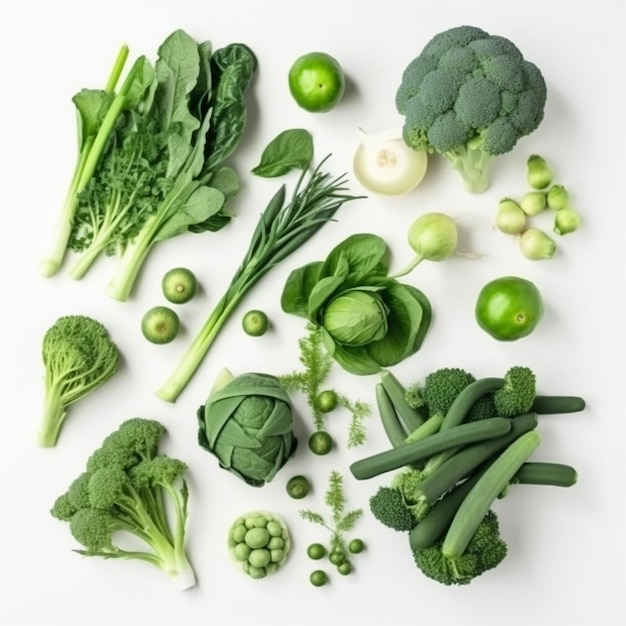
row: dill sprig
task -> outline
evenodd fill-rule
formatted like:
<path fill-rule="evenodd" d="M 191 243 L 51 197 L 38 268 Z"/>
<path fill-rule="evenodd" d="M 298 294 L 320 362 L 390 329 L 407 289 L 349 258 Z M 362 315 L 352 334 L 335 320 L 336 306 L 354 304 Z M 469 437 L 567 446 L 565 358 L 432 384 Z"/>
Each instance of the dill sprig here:
<path fill-rule="evenodd" d="M 320 330 L 309 322 L 306 326 L 306 335 L 298 339 L 299 359 L 305 369 L 301 371 L 294 371 L 288 374 L 277 376 L 287 391 L 296 391 L 302 393 L 305 397 L 313 419 L 314 426 L 317 431 L 325 431 L 325 414 L 320 406 L 318 399 L 322 390 L 329 390 L 336 394 L 337 406 L 349 411 L 350 419 L 348 430 L 348 447 L 352 448 L 363 444 L 366 439 L 365 419 L 370 416 L 371 408 L 369 404 L 360 400 L 353 400 L 333 389 L 327 389 L 325 384 L 331 372 L 333 360 L 324 347 Z"/>
<path fill-rule="evenodd" d="M 347 499 L 345 493 L 343 476 L 339 471 L 334 470 L 330 473 L 327 491 L 324 496 L 324 502 L 330 510 L 331 516 L 329 520 L 321 514 L 308 509 L 300 510 L 300 515 L 303 519 L 321 526 L 330 531 L 330 552 L 346 552 L 346 545 L 345 534 L 352 530 L 363 513 L 362 509 L 347 510 Z"/>

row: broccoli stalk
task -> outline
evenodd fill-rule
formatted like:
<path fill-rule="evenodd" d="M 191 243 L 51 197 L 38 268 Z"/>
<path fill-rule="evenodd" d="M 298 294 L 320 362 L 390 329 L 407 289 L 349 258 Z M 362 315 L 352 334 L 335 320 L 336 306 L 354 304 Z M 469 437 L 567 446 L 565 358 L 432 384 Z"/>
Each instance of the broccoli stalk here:
<path fill-rule="evenodd" d="M 75 551 L 83 556 L 140 560 L 155 566 L 173 579 L 179 589 L 187 589 L 195 584 L 195 574 L 185 552 L 186 524 L 188 516 L 188 489 L 185 477 L 187 464 L 159 452 L 159 443 L 166 430 L 158 421 L 141 418 L 133 418 L 126 421 L 103 441 L 102 445 L 88 459 L 86 469 L 54 503 L 50 513 L 59 520 L 68 522 L 72 535 L 84 548 Z M 142 548 L 130 550 L 118 544 L 118 535 L 133 537 Z"/>
<path fill-rule="evenodd" d="M 465 190 L 471 193 L 482 193 L 488 189 L 490 185 L 489 171 L 488 166 L 494 158 L 494 155 L 485 152 L 482 146 L 482 142 L 480 138 L 476 138 L 469 140 L 466 144 L 444 152 L 441 154 L 449 160 L 454 168 L 461 176 L 464 184 Z"/>
<path fill-rule="evenodd" d="M 57 444 L 60 432 L 68 413 L 68 407 L 103 385 L 117 370 L 120 359 L 120 353 L 115 343 L 111 340 L 105 327 L 99 322 L 87 316 L 79 315 L 70 315 L 59 318 L 45 333 L 42 344 L 42 356 L 44 364 L 44 402 L 43 413 L 37 438 L 38 445 L 45 447 L 53 447 Z"/>

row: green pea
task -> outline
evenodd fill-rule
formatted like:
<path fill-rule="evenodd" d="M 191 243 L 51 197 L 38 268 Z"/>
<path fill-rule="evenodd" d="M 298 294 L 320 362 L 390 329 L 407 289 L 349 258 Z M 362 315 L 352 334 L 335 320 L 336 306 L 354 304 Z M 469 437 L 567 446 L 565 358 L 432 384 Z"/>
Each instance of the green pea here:
<path fill-rule="evenodd" d="M 251 549 L 261 548 L 265 547 L 269 543 L 270 537 L 269 533 L 266 528 L 255 527 L 250 529 L 246 533 L 245 538 L 245 542 Z"/>
<path fill-rule="evenodd" d="M 277 522 L 273 521 L 269 521 L 266 526 L 268 533 L 273 537 L 281 537 L 283 531 L 281 527 Z"/>
<path fill-rule="evenodd" d="M 278 549 L 283 549 L 285 543 L 282 537 L 272 537 L 267 545 L 267 548 L 271 550 Z"/>
<path fill-rule="evenodd" d="M 309 545 L 307 549 L 307 553 L 310 558 L 316 560 L 323 558 L 326 554 L 326 548 L 322 544 L 318 543 L 314 543 Z"/>
<path fill-rule="evenodd" d="M 252 549 L 248 557 L 248 561 L 252 567 L 259 568 L 263 568 L 270 563 L 271 559 L 270 551 L 264 548 L 257 549 Z"/>
<path fill-rule="evenodd" d="M 247 561 L 251 551 L 250 547 L 244 543 L 238 543 L 233 549 L 232 553 L 234 557 L 238 561 Z"/>
<path fill-rule="evenodd" d="M 328 578 L 327 573 L 322 570 L 314 570 L 310 575 L 310 581 L 314 586 L 319 587 L 324 585 L 328 582 Z"/>
<path fill-rule="evenodd" d="M 242 524 L 240 524 L 231 529 L 231 537 L 234 542 L 239 543 L 243 542 L 245 540 L 245 536 L 247 531 L 246 527 Z"/>
<path fill-rule="evenodd" d="M 271 562 L 275 563 L 279 563 L 283 560 L 285 555 L 284 550 L 280 549 L 274 549 L 270 551 Z"/>
<path fill-rule="evenodd" d="M 345 561 L 341 563 L 340 563 L 337 567 L 338 572 L 342 575 L 349 575 L 352 571 L 352 566 L 350 562 L 349 561 Z"/>
<path fill-rule="evenodd" d="M 365 546 L 364 542 L 360 539 L 356 538 L 349 542 L 348 548 L 349 552 L 353 554 L 357 554 L 362 552 L 364 550 Z"/>

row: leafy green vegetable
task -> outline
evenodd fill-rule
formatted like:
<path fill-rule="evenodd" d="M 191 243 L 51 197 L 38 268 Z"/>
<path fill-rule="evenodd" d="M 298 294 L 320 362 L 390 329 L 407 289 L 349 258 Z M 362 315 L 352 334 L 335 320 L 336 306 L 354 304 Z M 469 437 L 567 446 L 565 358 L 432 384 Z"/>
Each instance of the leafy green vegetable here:
<path fill-rule="evenodd" d="M 321 334 L 313 325 L 307 324 L 307 334 L 298 340 L 299 358 L 304 367 L 304 371 L 295 371 L 277 377 L 288 391 L 297 391 L 303 393 L 305 397 L 313 418 L 314 426 L 317 432 L 325 432 L 326 426 L 326 410 L 329 406 L 345 408 L 350 415 L 348 435 L 348 447 L 352 448 L 363 444 L 366 439 L 365 419 L 370 415 L 370 405 L 360 400 L 353 400 L 333 389 L 323 389 L 331 372 L 333 360 L 323 346 Z M 330 394 L 331 404 L 326 400 Z"/>
<path fill-rule="evenodd" d="M 430 326 L 432 315 L 430 303 L 424 294 L 414 286 L 403 284 L 388 275 L 387 246 L 383 239 L 373 234 L 356 234 L 348 237 L 331 250 L 325 261 L 312 262 L 292 271 L 288 277 L 281 296 L 281 306 L 285 312 L 307 319 L 320 332 L 325 349 L 345 370 L 358 375 L 373 374 L 386 367 L 399 363 L 419 349 Z"/>
<path fill-rule="evenodd" d="M 286 200 L 286 186 L 282 185 L 267 205 L 252 235 L 247 252 L 232 278 L 228 288 L 211 313 L 168 379 L 157 392 L 158 397 L 169 402 L 174 402 L 196 371 L 224 325 L 244 297 L 270 270 L 309 240 L 324 224 L 331 219 L 344 203 L 357 198 L 346 193 L 345 176 L 332 179 L 329 174 L 322 171 L 325 159 L 311 172 L 303 171 L 290 199 Z"/>
<path fill-rule="evenodd" d="M 88 458 L 85 469 L 56 500 L 51 510 L 52 516 L 69 524 L 71 533 L 85 548 L 75 551 L 86 557 L 114 558 L 143 561 L 156 567 L 172 578 L 180 590 L 195 585 L 195 574 L 185 552 L 185 528 L 188 515 L 188 489 L 186 479 L 187 465 L 182 461 L 168 456 L 159 451 L 160 443 L 167 430 L 159 421 L 142 418 L 131 418 L 122 423 Z M 128 547 L 129 537 L 139 547 Z"/>
<path fill-rule="evenodd" d="M 210 42 L 198 43 L 182 30 L 176 30 L 160 45 L 154 66 L 144 57 L 134 67 L 116 99 L 121 99 L 126 107 L 110 127 L 106 143 L 100 150 L 88 180 L 72 193 L 73 216 L 66 245 L 78 254 L 68 273 L 74 279 L 81 279 L 100 255 L 117 256 L 117 265 L 106 292 L 117 300 L 128 300 L 138 274 L 152 247 L 160 241 L 188 232 L 218 231 L 228 223 L 232 216 L 227 204 L 239 189 L 236 173 L 222 164 L 235 148 L 242 135 L 245 122 L 245 93 L 256 70 L 256 58 L 250 49 L 241 44 L 233 44 L 214 51 Z"/>
<path fill-rule="evenodd" d="M 198 436 L 199 445 L 217 458 L 221 467 L 229 471 L 251 485 L 259 487 L 272 480 L 276 474 L 295 453 L 297 442 L 293 429 L 292 408 L 288 394 L 275 376 L 258 373 L 247 373 L 235 377 L 225 368 L 218 377 L 205 404 L 200 407 L 197 413 L 199 427 Z"/>
<path fill-rule="evenodd" d="M 104 325 L 90 317 L 82 315 L 68 315 L 60 318 L 45 332 L 42 343 L 42 355 L 44 366 L 44 409 L 37 440 L 38 445 L 45 447 L 53 447 L 57 444 L 60 432 L 67 416 L 69 407 L 102 386 L 118 369 L 120 361 L 120 353 L 117 346 L 110 337 Z"/>
<path fill-rule="evenodd" d="M 253 174 L 264 177 L 276 177 L 284 175 L 293 169 L 303 170 L 307 168 L 313 157 L 314 148 L 311 134 L 304 129 L 289 129 L 282 132 L 267 145 L 261 156 L 260 163 L 251 170 Z"/>

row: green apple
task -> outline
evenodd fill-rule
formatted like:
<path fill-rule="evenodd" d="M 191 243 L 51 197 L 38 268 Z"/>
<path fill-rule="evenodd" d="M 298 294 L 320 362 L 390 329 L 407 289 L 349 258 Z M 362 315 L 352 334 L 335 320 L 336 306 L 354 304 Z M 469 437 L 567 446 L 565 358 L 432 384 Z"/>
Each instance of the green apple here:
<path fill-rule="evenodd" d="M 309 52 L 297 58 L 290 68 L 288 76 L 289 88 L 292 96 L 298 105 L 305 110 L 311 112 L 327 112 L 336 106 L 343 97 L 345 89 L 345 77 L 341 66 L 335 58 L 323 52 Z"/>

